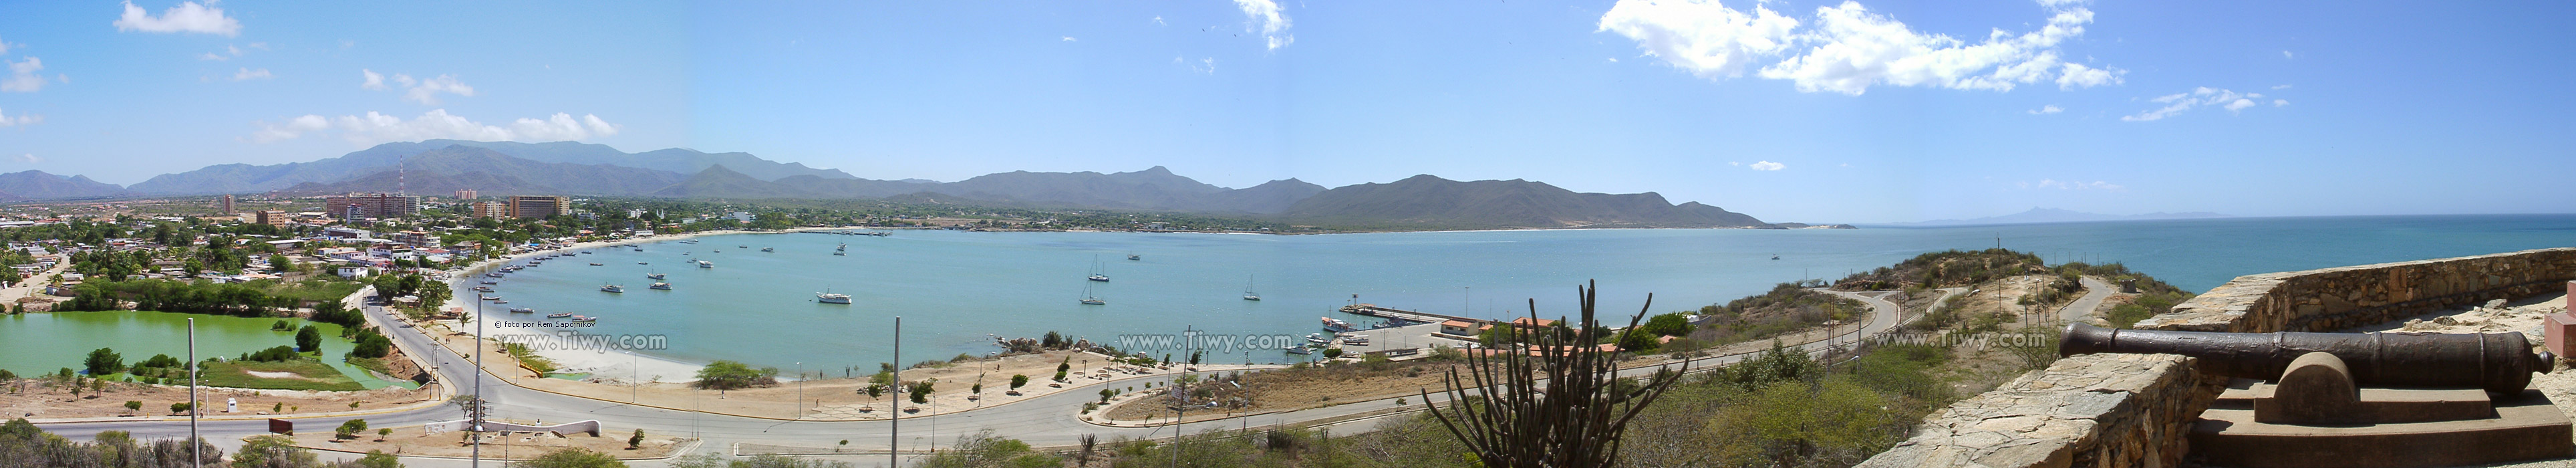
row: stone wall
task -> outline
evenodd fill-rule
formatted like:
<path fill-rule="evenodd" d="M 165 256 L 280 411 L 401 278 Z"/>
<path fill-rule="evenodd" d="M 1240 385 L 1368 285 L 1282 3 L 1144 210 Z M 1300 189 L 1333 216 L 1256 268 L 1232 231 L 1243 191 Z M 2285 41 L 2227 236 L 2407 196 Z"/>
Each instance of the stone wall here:
<path fill-rule="evenodd" d="M 1913 438 L 1865 462 L 1862 466 L 2105 467 L 2176 467 L 2188 453 L 2188 427 L 2222 390 L 2224 379 L 2195 372 L 2188 357 L 2168 355 L 2088 355 L 2068 358 L 1928 417 Z M 2515 299 L 2550 293 L 2576 279 L 2576 248 L 2557 248 L 2477 256 L 2242 276 L 2136 325 L 2142 329 L 2263 333 L 2279 331 L 2329 331 L 2387 322 L 2419 314 L 2477 304 L 2492 299 Z"/>
<path fill-rule="evenodd" d="M 1913 438 L 1860 464 L 1865 467 L 2064 467 L 2077 466 L 2176 467 L 2184 452 L 2168 449 L 2162 441 L 2185 440 L 2191 423 L 2218 393 L 2205 389 L 2188 356 L 2154 354 L 2099 354 L 2064 358 L 2043 371 L 2027 374 L 1994 390 L 1954 404 L 1929 418 Z"/>
<path fill-rule="evenodd" d="M 2576 248 L 2558 248 L 2486 255 L 2242 276 L 2174 307 L 2174 311 L 2139 322 L 2136 328 L 2166 330 L 2263 333 L 2279 331 L 2331 331 L 2382 323 L 2430 312 L 2474 305 L 2493 299 L 2516 299 L 2554 292 L 2576 276 Z"/>

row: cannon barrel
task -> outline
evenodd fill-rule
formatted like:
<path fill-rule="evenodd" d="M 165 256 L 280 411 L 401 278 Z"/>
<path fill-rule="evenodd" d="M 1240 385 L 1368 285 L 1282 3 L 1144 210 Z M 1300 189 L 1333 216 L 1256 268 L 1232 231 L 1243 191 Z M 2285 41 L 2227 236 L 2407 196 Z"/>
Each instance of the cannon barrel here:
<path fill-rule="evenodd" d="M 2357 384 L 2397 387 L 2479 387 L 2491 392 L 2512 393 L 2526 389 L 2533 372 L 2547 372 L 2555 358 L 2545 352 L 2535 353 L 2525 335 L 2517 332 L 2472 334 L 2399 333 L 2231 333 L 2109 329 L 2078 323 L 2067 326 L 2059 346 L 2060 356 L 2101 353 L 2176 354 L 2194 357 L 2200 371 L 2216 375 L 2267 380 L 2278 379 L 2294 359 L 2310 352 L 2327 352 L 2343 360 L 2349 367 Z"/>

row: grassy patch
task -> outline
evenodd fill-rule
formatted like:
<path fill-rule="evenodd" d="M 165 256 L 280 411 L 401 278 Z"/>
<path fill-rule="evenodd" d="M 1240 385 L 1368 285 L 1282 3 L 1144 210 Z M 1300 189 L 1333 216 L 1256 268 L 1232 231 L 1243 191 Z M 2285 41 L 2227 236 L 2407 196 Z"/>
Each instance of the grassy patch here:
<path fill-rule="evenodd" d="M 261 389 L 344 391 L 360 391 L 366 388 L 336 369 L 314 359 L 305 358 L 279 362 L 258 362 L 240 361 L 208 362 L 199 376 L 200 382 L 208 386 Z M 296 374 L 303 378 L 268 378 L 251 375 L 251 371 L 264 372 L 286 372 Z"/>
<path fill-rule="evenodd" d="M 535 370 L 541 374 L 552 374 L 558 365 L 549 359 L 539 355 L 523 344 L 505 342 L 499 344 L 503 350 L 524 365 Z"/>
<path fill-rule="evenodd" d="M 388 378 L 392 378 L 395 374 L 382 358 L 367 358 L 349 357 L 344 360 L 353 366 L 370 371 Z"/>

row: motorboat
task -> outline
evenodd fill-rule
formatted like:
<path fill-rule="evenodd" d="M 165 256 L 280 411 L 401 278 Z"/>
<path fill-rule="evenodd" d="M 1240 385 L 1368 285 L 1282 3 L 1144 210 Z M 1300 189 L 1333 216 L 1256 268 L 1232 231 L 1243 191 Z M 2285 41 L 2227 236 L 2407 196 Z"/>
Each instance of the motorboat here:
<path fill-rule="evenodd" d="M 603 263 L 593 262 L 588 265 L 595 266 L 603 266 Z"/>
<path fill-rule="evenodd" d="M 1358 330 L 1346 321 L 1323 316 L 1321 319 L 1324 330 L 1338 333 L 1343 332 L 1355 331 Z"/>
<path fill-rule="evenodd" d="M 666 278 L 666 274 L 657 273 L 648 273 L 645 277 L 649 279 L 654 279 L 658 280 Z"/>
<path fill-rule="evenodd" d="M 775 251 L 774 247 L 764 247 L 761 251 L 763 252 L 774 253 Z"/>
<path fill-rule="evenodd" d="M 548 314 L 544 317 L 551 318 L 562 318 L 571 317 L 575 315 L 567 312 L 565 313 L 560 313 Z"/>
<path fill-rule="evenodd" d="M 713 268 L 713 263 L 710 261 L 698 260 L 700 261 L 696 261 L 696 265 L 700 268 Z"/>
<path fill-rule="evenodd" d="M 503 299 L 497 299 L 497 298 L 492 301 L 492 303 L 497 304 L 506 304 L 510 302 Z"/>
<path fill-rule="evenodd" d="M 514 313 L 531 313 L 536 312 L 531 308 L 510 308 L 507 312 Z"/>
<path fill-rule="evenodd" d="M 599 319 L 596 317 L 575 315 L 575 316 L 570 317 L 571 321 L 576 322 L 595 322 Z"/>
<path fill-rule="evenodd" d="M 1320 334 L 1310 333 L 1303 338 L 1312 343 L 1323 344 L 1330 343 L 1331 339 L 1324 337 Z"/>
<path fill-rule="evenodd" d="M 604 285 L 600 287 L 600 291 L 614 293 L 621 293 L 625 291 L 622 286 L 610 284 L 611 285 Z"/>
<path fill-rule="evenodd" d="M 1141 257 L 1138 255 L 1133 253 L 1127 254 L 1127 259 L 1131 261 L 1140 261 Z"/>
<path fill-rule="evenodd" d="M 816 294 L 817 301 L 821 303 L 832 304 L 851 304 L 851 297 L 847 294 L 843 294 L 825 292 Z"/>
<path fill-rule="evenodd" d="M 670 283 L 657 282 L 647 287 L 650 289 L 659 290 L 672 290 Z"/>
<path fill-rule="evenodd" d="M 1312 354 L 1312 350 L 1305 346 L 1297 345 L 1289 345 L 1281 348 L 1289 354 L 1308 355 Z"/>

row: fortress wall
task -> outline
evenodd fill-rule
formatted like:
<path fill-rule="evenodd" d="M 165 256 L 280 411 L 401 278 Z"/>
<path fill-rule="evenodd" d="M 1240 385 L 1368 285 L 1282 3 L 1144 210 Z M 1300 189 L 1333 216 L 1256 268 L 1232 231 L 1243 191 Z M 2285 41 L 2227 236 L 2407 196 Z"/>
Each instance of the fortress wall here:
<path fill-rule="evenodd" d="M 1864 462 L 1861 466 L 2104 467 L 2178 467 L 2188 453 L 2188 427 L 2223 389 L 2224 379 L 2195 372 L 2190 358 L 2172 355 L 2088 355 L 2067 358 L 1927 417 L 1914 437 Z M 2282 331 L 2331 331 L 2392 321 L 2425 313 L 2473 305 L 2494 299 L 2516 299 L 2555 292 L 2576 278 L 2576 248 L 2557 248 L 2485 255 L 2242 276 L 2176 306 L 2173 311 L 2137 323 L 2139 329 L 2259 333 Z"/>

